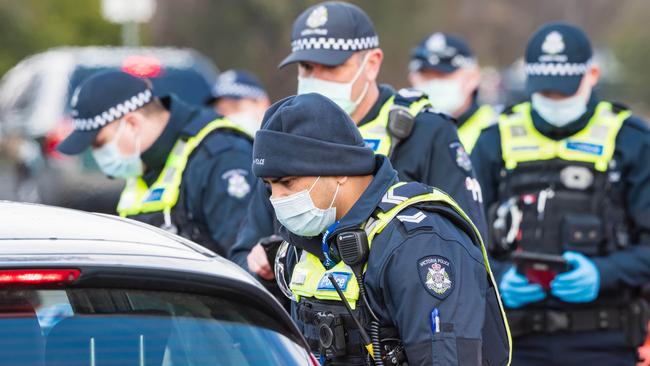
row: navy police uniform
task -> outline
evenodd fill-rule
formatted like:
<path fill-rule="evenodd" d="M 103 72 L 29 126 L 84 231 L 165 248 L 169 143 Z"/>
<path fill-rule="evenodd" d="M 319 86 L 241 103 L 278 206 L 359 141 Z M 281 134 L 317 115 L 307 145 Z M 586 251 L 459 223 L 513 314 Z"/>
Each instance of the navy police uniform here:
<path fill-rule="evenodd" d="M 129 178 L 117 209 L 120 215 L 133 218 L 172 231 L 197 242 L 224 256 L 236 238 L 237 224 L 244 213 L 254 182 L 251 171 L 252 140 L 246 133 L 212 111 L 190 106 L 172 94 L 159 100 L 169 113 L 169 118 L 161 134 L 151 146 L 139 156 L 145 168 L 141 176 Z M 77 154 L 82 152 L 92 144 L 101 128 L 154 101 L 149 82 L 118 71 L 109 71 L 92 76 L 81 85 L 73 100 L 75 131 L 57 147 L 62 153 Z"/>
<path fill-rule="evenodd" d="M 550 254 L 561 254 L 569 249 L 589 257 L 597 269 L 600 287 L 594 301 L 570 303 L 549 294 L 544 300 L 532 302 L 521 308 L 508 310 L 514 341 L 513 363 L 524 365 L 561 365 L 572 364 L 633 365 L 635 361 L 635 348 L 643 341 L 647 322 L 645 304 L 639 300 L 639 288 L 650 280 L 650 187 L 650 132 L 643 120 L 630 114 L 626 107 L 601 101 L 592 93 L 585 113 L 576 120 L 561 127 L 549 123 L 527 102 L 505 110 L 499 125 L 490 127 L 481 134 L 472 156 L 492 225 L 491 250 L 495 259 L 492 263 L 498 279 L 512 264 L 502 245 L 512 245 L 524 250 Z M 565 88 L 565 94 L 575 93 L 583 75 L 551 74 L 543 70 L 562 70 L 564 63 L 550 63 L 549 56 L 566 54 L 567 62 L 579 65 L 590 60 L 591 50 L 585 36 L 573 26 L 560 23 L 543 27 L 530 42 L 529 48 L 536 50 L 542 45 L 543 52 L 527 56 L 529 88 Z M 523 214 L 519 227 L 509 241 L 498 234 L 499 207 L 505 205 Z M 551 155 L 547 154 L 549 146 L 555 146 Z M 512 222 L 514 215 L 507 218 L 508 226 Z M 542 228 L 537 237 L 536 226 Z M 526 150 L 535 154 L 526 157 Z M 543 205 L 540 194 L 545 195 Z"/>
<path fill-rule="evenodd" d="M 504 365 L 509 363 L 509 336 L 478 232 L 455 202 L 447 194 L 420 183 L 399 183 L 398 175 L 386 157 L 363 151 L 363 140 L 346 113 L 319 94 L 305 94 L 280 101 L 270 108 L 265 117 L 264 129 L 256 134 L 253 171 L 259 177 L 279 178 L 283 176 L 313 176 L 322 171 L 324 175 L 373 175 L 372 181 L 349 211 L 322 236 L 310 238 L 298 236 L 283 227 L 279 230 L 284 238 L 303 252 L 292 270 L 290 288 L 296 296 L 291 313 L 313 350 L 325 365 L 378 365 L 380 356 L 384 365 L 484 365 Z M 364 277 L 356 277 L 350 267 L 343 262 L 338 238 L 349 232 L 358 232 L 364 227 L 370 249 Z M 373 337 L 372 346 L 366 344 L 328 279 L 328 273 L 333 275 L 363 326 Z M 295 145 L 306 148 L 288 157 L 286 145 Z M 331 159 L 321 159 L 323 154 L 329 155 Z M 319 131 L 317 136 L 308 131 Z M 346 155 L 356 155 L 352 160 Z M 325 256 L 323 242 L 327 248 Z"/>
<path fill-rule="evenodd" d="M 180 234 L 193 240 L 220 254 L 225 256 L 234 243 L 237 234 L 238 224 L 245 213 L 252 188 L 256 182 L 250 171 L 252 150 L 251 140 L 244 132 L 231 129 L 219 129 L 207 135 L 192 153 L 185 170 L 180 188 L 180 202 L 175 208 L 176 212 L 172 216 Z M 170 119 L 160 138 L 146 151 L 142 153 L 142 159 L 147 168 L 143 179 L 150 187 L 160 175 L 165 165 L 164 157 L 168 156 L 177 140 L 186 136 L 194 136 L 211 122 L 221 118 L 215 112 L 190 106 L 174 96 L 162 99 L 163 104 L 170 112 Z M 164 225 L 159 215 L 143 214 L 134 217 L 158 226 Z"/>
<path fill-rule="evenodd" d="M 459 141 L 456 129 L 451 119 L 435 112 L 424 110 L 416 116 L 413 131 L 410 137 L 399 144 L 390 158 L 402 181 L 416 181 L 438 187 L 451 195 L 468 214 L 483 234 L 486 229 L 480 188 L 477 181 L 468 155 Z M 252 197 L 235 244 L 230 253 L 230 259 L 247 269 L 246 257 L 252 248 L 259 239 L 274 234 L 277 228 L 270 205 L 263 203 L 268 200 L 269 194 L 268 188 L 261 182 Z M 379 98 L 366 117 L 360 122 L 359 127 L 363 128 L 364 124 L 374 120 L 384 104 L 396 94 L 390 86 L 381 85 Z"/>
<path fill-rule="evenodd" d="M 441 32 L 436 32 L 424 39 L 413 49 L 409 66 L 409 72 L 416 73 L 429 70 L 448 76 L 463 68 L 476 67 L 477 63 L 474 54 L 465 40 L 458 36 Z M 473 92 L 471 103 L 465 110 L 461 111 L 455 120 L 458 128 L 458 135 L 465 149 L 470 153 L 483 129 L 495 123 L 497 117 L 493 108 L 489 105 L 478 105 L 478 86 Z M 443 94 L 448 90 L 438 88 L 433 90 L 426 82 L 421 85 L 414 85 L 415 88 L 428 94 L 433 108 L 445 100 L 449 100 L 449 96 Z M 444 109 L 440 108 L 443 112 L 452 113 L 454 109 L 464 105 L 455 106 L 459 103 L 465 103 L 462 99 L 457 102 L 450 103 L 446 102 Z"/>
<path fill-rule="evenodd" d="M 470 217 L 484 235 L 486 227 L 479 184 L 475 178 L 470 159 L 459 139 L 453 120 L 428 108 L 426 97 L 422 93 L 406 90 L 396 93 L 390 86 L 380 85 L 378 99 L 363 119 L 359 122 L 358 126 L 367 144 L 379 154 L 388 155 L 402 181 L 416 181 L 437 187 L 450 194 Z M 283 66 L 293 62 L 308 61 L 326 65 L 340 65 L 356 51 L 378 47 L 378 40 L 371 21 L 363 11 L 354 5 L 337 2 L 326 2 L 307 9 L 295 22 L 292 39 L 293 52 L 282 62 Z M 276 227 L 270 207 L 264 204 L 269 195 L 268 190 L 263 184 L 259 184 L 250 204 L 235 245 L 230 254 L 231 259 L 247 269 L 246 258 L 252 247 L 262 238 L 274 234 Z M 390 111 L 396 107 L 406 108 L 412 116 L 413 127 L 409 136 L 399 141 L 389 130 Z M 316 47 L 320 39 L 313 34 L 326 31 L 331 38 L 325 41 L 343 44 L 347 42 L 354 45 L 350 47 Z"/>

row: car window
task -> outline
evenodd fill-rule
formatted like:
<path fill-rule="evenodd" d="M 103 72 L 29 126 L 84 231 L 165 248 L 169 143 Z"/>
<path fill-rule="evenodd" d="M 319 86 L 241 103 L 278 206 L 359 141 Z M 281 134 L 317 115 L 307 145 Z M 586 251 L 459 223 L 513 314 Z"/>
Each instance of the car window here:
<path fill-rule="evenodd" d="M 22 290 L 0 290 L 0 359 L 7 364 L 71 366 L 92 365 L 202 366 L 215 365 L 310 365 L 309 354 L 299 345 L 300 341 L 286 331 L 287 327 L 258 309 L 231 299 L 183 293 L 114 289 Z"/>

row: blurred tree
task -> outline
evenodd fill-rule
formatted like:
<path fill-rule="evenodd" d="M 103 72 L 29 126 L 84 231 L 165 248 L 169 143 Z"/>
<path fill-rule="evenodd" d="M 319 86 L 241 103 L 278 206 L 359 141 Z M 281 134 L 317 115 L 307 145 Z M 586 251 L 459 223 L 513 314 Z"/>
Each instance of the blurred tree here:
<path fill-rule="evenodd" d="M 573 22 L 584 28 L 592 38 L 596 47 L 612 53 L 619 62 L 622 78 L 606 85 L 604 94 L 650 111 L 650 76 L 645 65 L 649 55 L 650 29 L 646 26 L 650 3 L 646 0 L 544 0 L 351 0 L 369 13 L 375 24 L 386 57 L 379 80 L 400 87 L 405 86 L 410 49 L 433 31 L 448 31 L 465 37 L 478 55 L 480 63 L 502 69 L 508 67 L 523 54 L 527 39 L 536 28 L 547 21 L 562 20 Z M 295 17 L 317 0 L 158 0 L 157 11 L 152 21 L 143 27 L 144 44 L 194 48 L 210 57 L 221 69 L 246 68 L 258 74 L 275 99 L 294 93 L 296 86 L 295 65 L 279 71 L 276 66 L 290 52 L 290 32 Z M 0 72 L 4 72 L 23 57 L 50 47 L 65 45 L 120 44 L 120 27 L 102 20 L 99 0 L 0 0 L 0 44 L 4 45 L 0 57 Z"/>
<path fill-rule="evenodd" d="M 120 44 L 120 27 L 109 23 L 102 18 L 100 10 L 100 0 L 0 0 L 0 43 L 2 47 L 0 54 L 0 74 L 5 72 L 23 58 L 29 55 L 56 46 L 71 45 Z"/>
<path fill-rule="evenodd" d="M 556 20 L 570 21 L 584 27 L 594 41 L 596 47 L 619 52 L 623 71 L 642 68 L 647 58 L 650 31 L 645 25 L 650 6 L 648 0 L 628 0 L 617 2 L 605 0 L 414 0 L 352 0 L 367 11 L 375 24 L 385 56 L 380 80 L 398 87 L 405 86 L 410 51 L 415 44 L 434 31 L 448 31 L 466 37 L 478 56 L 481 64 L 495 66 L 501 69 L 509 66 L 523 54 L 528 37 L 543 23 Z M 234 68 L 248 68 L 259 75 L 275 99 L 294 93 L 296 85 L 294 66 L 278 72 L 276 65 L 290 52 L 290 30 L 295 17 L 318 0 L 217 0 L 158 0 L 158 12 L 148 28 L 153 44 L 193 47 L 211 57 L 221 69 Z M 623 93 L 623 99 L 649 101 L 650 87 L 647 93 Z M 648 85 L 635 75 L 628 90 L 637 89 L 637 85 Z M 617 90 L 616 86 L 606 95 L 610 95 Z"/>

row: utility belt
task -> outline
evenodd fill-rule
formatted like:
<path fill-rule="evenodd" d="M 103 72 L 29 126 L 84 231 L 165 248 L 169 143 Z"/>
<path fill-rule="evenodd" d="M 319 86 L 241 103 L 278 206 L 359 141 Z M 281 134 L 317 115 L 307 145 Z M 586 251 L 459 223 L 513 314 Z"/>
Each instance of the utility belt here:
<path fill-rule="evenodd" d="M 588 309 L 559 310 L 545 309 L 507 310 L 507 312 L 511 333 L 514 338 L 530 335 L 539 334 L 572 333 L 594 331 L 620 331 L 625 334 L 628 345 L 632 347 L 637 347 L 643 343 L 647 334 L 647 325 L 649 317 L 648 305 L 643 299 L 637 299 L 628 304 L 618 307 L 599 307 Z"/>
<path fill-rule="evenodd" d="M 342 364 L 349 365 L 374 365 L 354 320 L 344 309 L 340 303 L 329 301 L 301 300 L 296 306 L 296 312 L 301 323 L 305 337 L 312 351 L 328 359 L 327 365 L 336 365 L 336 363 L 329 360 L 344 360 Z M 380 332 L 381 355 L 384 365 L 406 365 L 406 355 L 396 330 L 391 328 L 370 329 L 371 332 Z M 363 323 L 368 324 L 366 315 L 359 308 L 356 315 Z"/>

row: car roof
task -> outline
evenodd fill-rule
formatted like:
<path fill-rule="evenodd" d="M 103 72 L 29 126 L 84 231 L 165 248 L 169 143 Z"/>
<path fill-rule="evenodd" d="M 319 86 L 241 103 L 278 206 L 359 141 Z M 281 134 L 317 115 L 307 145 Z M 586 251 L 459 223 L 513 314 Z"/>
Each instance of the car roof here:
<path fill-rule="evenodd" d="M 159 47 L 125 47 L 103 46 L 87 46 L 85 47 L 59 47 L 35 54 L 22 61 L 23 62 L 32 62 L 38 60 L 46 60 L 57 57 L 70 56 L 74 59 L 74 63 L 78 67 L 113 67 L 121 64 L 126 57 L 135 55 L 156 57 L 165 67 L 184 69 L 195 67 L 199 65 L 206 68 L 205 72 L 213 74 L 216 72 L 212 63 L 204 56 L 195 50 L 187 48 Z"/>
<path fill-rule="evenodd" d="M 58 207 L 27 203 L 0 201 L 0 267 L 32 263 L 42 265 L 67 265 L 124 266 L 198 272 L 209 275 L 223 276 L 260 286 L 251 276 L 234 264 L 222 258 L 204 247 L 155 227 L 132 220 L 110 215 L 91 213 Z"/>

